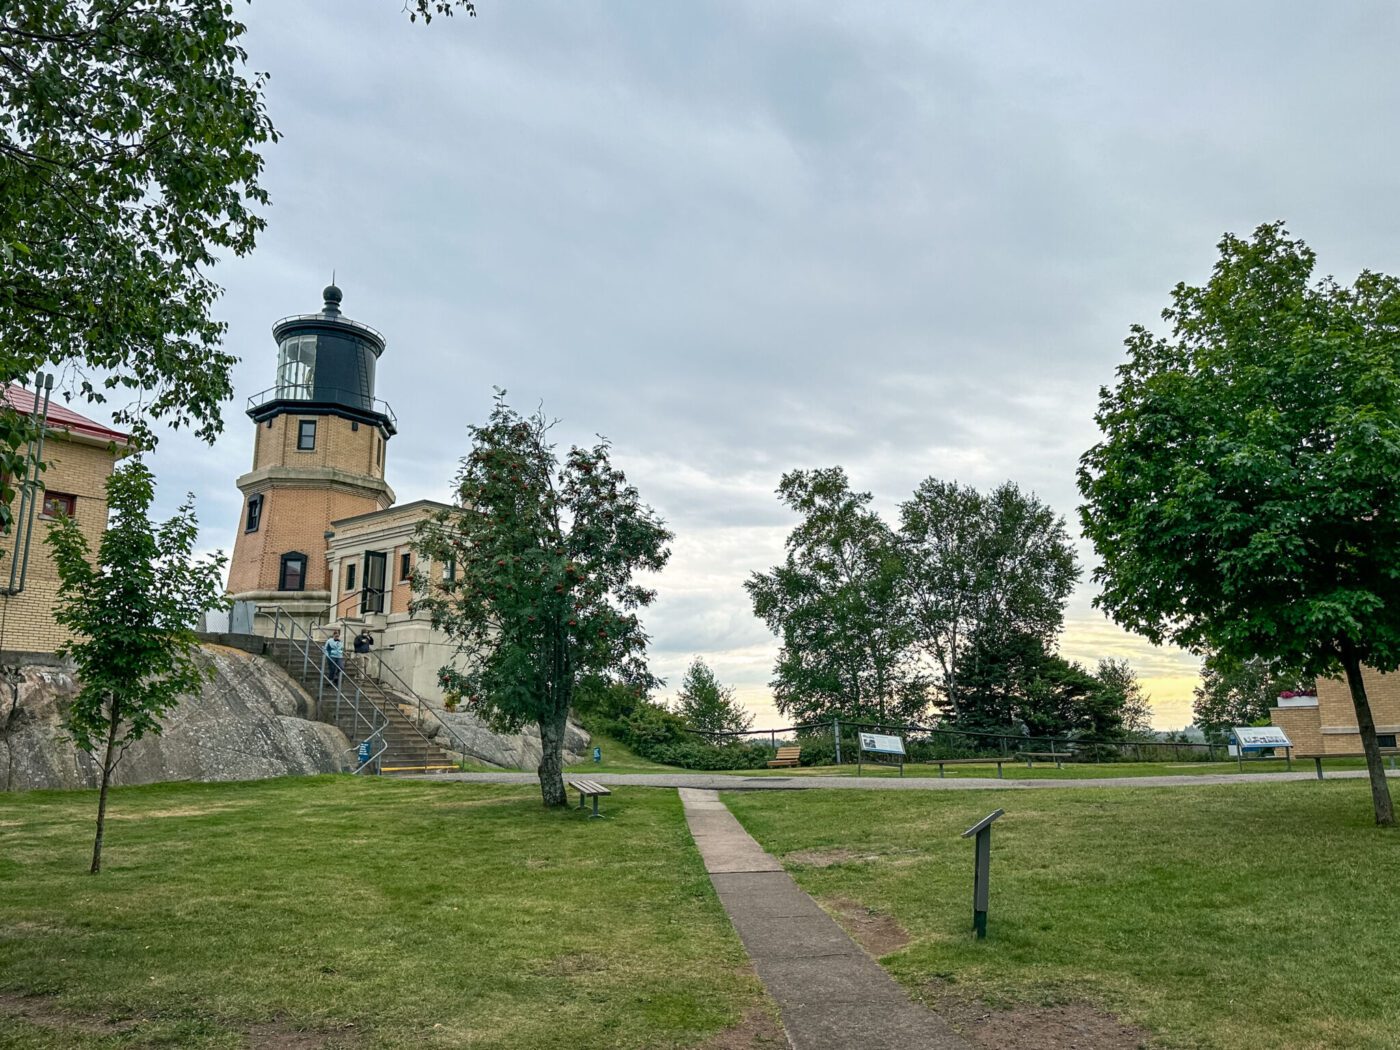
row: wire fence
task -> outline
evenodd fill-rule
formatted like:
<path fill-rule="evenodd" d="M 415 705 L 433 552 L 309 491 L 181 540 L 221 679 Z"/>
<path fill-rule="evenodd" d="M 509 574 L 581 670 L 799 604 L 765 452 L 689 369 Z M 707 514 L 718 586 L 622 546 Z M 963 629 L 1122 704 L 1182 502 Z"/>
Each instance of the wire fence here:
<path fill-rule="evenodd" d="M 1023 754 L 1062 755 L 1072 761 L 1107 762 L 1156 762 L 1223 761 L 1229 758 L 1227 747 L 1220 743 L 1147 739 L 1036 735 L 967 730 L 903 723 L 882 723 L 863 720 L 835 719 L 776 728 L 718 733 L 690 730 L 713 743 L 759 743 L 774 751 L 781 746 L 802 745 L 804 762 L 809 756 L 819 764 L 855 764 L 859 732 L 874 732 L 902 736 L 910 761 L 979 757 L 1008 759 Z"/>

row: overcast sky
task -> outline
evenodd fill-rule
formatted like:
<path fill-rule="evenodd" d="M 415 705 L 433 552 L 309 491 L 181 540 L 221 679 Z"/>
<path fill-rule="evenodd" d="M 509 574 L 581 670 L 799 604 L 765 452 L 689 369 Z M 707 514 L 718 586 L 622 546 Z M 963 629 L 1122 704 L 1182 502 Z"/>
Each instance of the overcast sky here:
<path fill-rule="evenodd" d="M 253 255 L 218 267 L 230 349 L 242 358 L 225 434 L 213 451 L 181 434 L 164 437 L 155 461 L 166 509 L 193 489 L 208 546 L 231 550 L 241 500 L 233 480 L 252 464 L 246 397 L 273 384 L 275 319 L 316 309 L 334 268 L 348 315 L 387 334 L 377 387 L 400 417 L 387 472 L 400 500 L 444 498 L 470 422 L 484 420 L 496 385 L 522 410 L 544 404 L 564 442 L 608 435 L 618 462 L 678 535 L 649 624 L 654 668 L 674 687 L 689 657 L 702 653 L 767 725 L 778 724 L 767 690 L 776 643 L 752 612 L 741 582 L 779 561 L 791 519 L 772 493 L 783 470 L 838 464 L 889 513 L 927 475 L 987 488 L 1009 478 L 1041 495 L 1077 529 L 1074 467 L 1097 434 L 1092 420 L 1099 384 L 1111 381 L 1130 323 L 1155 323 L 1174 283 L 1206 278 L 1220 237 L 1281 217 L 1321 255 L 1321 269 L 1349 281 L 1361 267 L 1400 272 L 1399 111 L 1400 7 L 1392 3 L 860 3 L 481 0 L 481 16 L 410 25 L 397 0 L 258 0 L 245 9 L 251 68 L 272 73 L 266 101 L 283 141 L 267 149 L 268 227 Z M 1069 606 L 1062 650 L 1075 659 L 1128 656 L 1149 686 L 1160 727 L 1187 723 L 1196 661 L 1125 635 L 1090 607 L 1092 552 L 1081 544 L 1086 579 Z"/>

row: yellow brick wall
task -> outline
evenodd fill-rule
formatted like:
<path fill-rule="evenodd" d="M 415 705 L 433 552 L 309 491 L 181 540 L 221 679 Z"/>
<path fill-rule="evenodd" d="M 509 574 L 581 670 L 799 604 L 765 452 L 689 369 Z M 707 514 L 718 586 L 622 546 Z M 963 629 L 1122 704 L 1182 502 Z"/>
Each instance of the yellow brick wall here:
<path fill-rule="evenodd" d="M 1318 680 L 1318 692 L 1320 721 L 1325 752 L 1357 752 L 1361 746 L 1350 689 L 1344 678 Z M 1400 733 L 1400 674 L 1381 674 L 1369 668 L 1363 668 L 1363 678 L 1373 718 L 1379 733 L 1386 734 Z M 1349 733 L 1325 733 L 1329 727 L 1352 729 Z"/>
<path fill-rule="evenodd" d="M 1317 754 L 1323 752 L 1325 747 L 1320 728 L 1318 707 L 1290 707 L 1288 708 L 1273 708 L 1270 712 L 1272 724 L 1283 729 L 1299 754 Z"/>
<path fill-rule="evenodd" d="M 260 491 L 264 499 L 259 529 L 253 533 L 242 532 L 246 519 L 246 499 L 241 514 L 231 564 L 228 587 L 231 593 L 278 589 L 282 555 L 295 550 L 308 555 L 305 590 L 329 590 L 325 534 L 332 520 L 382 509 L 380 503 L 372 497 L 316 484 L 298 485 L 275 481 Z"/>
<path fill-rule="evenodd" d="M 365 492 L 356 492 L 319 480 L 272 479 L 247 490 L 236 526 L 234 549 L 230 561 L 228 589 L 232 594 L 279 589 L 282 555 L 296 550 L 308 556 L 304 590 L 330 590 L 324 535 L 333 520 L 381 510 L 385 502 Z M 385 440 L 377 427 L 327 415 L 313 416 L 288 413 L 256 425 L 253 470 L 271 467 L 329 468 L 381 482 L 384 476 Z M 315 449 L 304 451 L 296 448 L 301 419 L 315 419 L 317 426 Z M 264 498 L 258 531 L 245 532 L 248 501 L 255 494 Z"/>
<path fill-rule="evenodd" d="M 387 455 L 385 439 L 377 427 L 332 416 L 318 416 L 287 413 L 256 425 L 254 469 L 277 465 L 296 467 L 330 467 L 382 480 L 384 476 L 384 461 Z M 316 448 L 309 451 L 297 450 L 298 424 L 304 419 L 317 421 Z"/>
<path fill-rule="evenodd" d="M 59 577 L 46 539 L 53 522 L 35 514 L 25 590 L 14 596 L 0 596 L 0 650 L 51 653 L 70 637 L 54 620 L 53 613 L 58 601 Z M 41 476 L 47 491 L 76 495 L 75 519 L 95 556 L 107 523 L 106 483 L 115 465 L 115 455 L 108 448 L 82 444 L 51 433 L 43 452 L 48 468 Z M 1 541 L 8 551 L 0 563 L 0 585 L 8 585 L 14 534 Z M 18 501 L 11 507 L 17 511 Z"/>

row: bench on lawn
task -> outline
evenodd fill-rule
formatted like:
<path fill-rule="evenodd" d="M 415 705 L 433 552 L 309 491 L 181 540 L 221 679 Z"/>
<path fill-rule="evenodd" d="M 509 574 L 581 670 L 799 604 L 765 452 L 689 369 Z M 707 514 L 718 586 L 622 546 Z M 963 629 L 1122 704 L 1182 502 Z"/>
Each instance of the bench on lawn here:
<path fill-rule="evenodd" d="M 1033 768 L 1033 760 L 1050 760 L 1054 761 L 1056 768 L 1062 768 L 1062 762 L 1073 757 L 1070 753 L 1042 752 L 1017 752 L 1016 757 L 1025 760 L 1028 768 Z"/>
<path fill-rule="evenodd" d="M 801 746 L 784 746 L 778 748 L 775 758 L 767 763 L 768 768 L 783 767 L 797 767 L 800 763 Z"/>
<path fill-rule="evenodd" d="M 1298 754 L 1294 756 L 1301 759 L 1310 758 L 1315 762 L 1316 776 L 1318 780 L 1324 779 L 1322 762 L 1323 758 L 1366 758 L 1365 753 L 1360 751 L 1354 752 L 1337 752 L 1318 754 Z M 1400 748 L 1380 748 L 1380 754 L 1389 758 L 1388 764 L 1390 769 L 1395 769 L 1395 756 L 1400 754 Z"/>
<path fill-rule="evenodd" d="M 1000 757 L 992 758 L 967 758 L 933 759 L 928 760 L 938 766 L 940 779 L 944 777 L 944 765 L 966 765 L 977 764 L 982 765 L 995 763 L 997 770 L 997 777 L 1003 780 L 1003 764 L 1005 759 Z"/>
<path fill-rule="evenodd" d="M 573 778 L 568 781 L 568 787 L 579 792 L 580 798 L 578 809 L 584 809 L 586 798 L 592 798 L 592 817 L 600 817 L 598 806 L 598 799 L 603 796 L 608 796 L 612 793 L 608 788 L 594 781 L 580 778 Z"/>

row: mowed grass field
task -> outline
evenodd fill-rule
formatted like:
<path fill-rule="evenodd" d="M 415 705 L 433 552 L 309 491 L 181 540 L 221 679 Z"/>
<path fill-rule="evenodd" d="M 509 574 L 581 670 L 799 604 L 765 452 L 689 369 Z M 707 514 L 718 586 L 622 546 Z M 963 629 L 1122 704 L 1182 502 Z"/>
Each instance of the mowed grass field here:
<path fill-rule="evenodd" d="M 168 785 L 113 790 L 103 874 L 86 875 L 96 800 L 93 791 L 0 795 L 0 1047 L 296 1047 L 650 1048 L 698 1046 L 770 1009 L 702 869 L 674 792 L 631 790 L 604 801 L 605 821 L 541 809 L 537 787 L 418 783 L 369 778 L 325 777 L 230 784 Z"/>
<path fill-rule="evenodd" d="M 1400 968 L 1395 958 L 1400 919 L 1400 833 L 1375 828 L 1364 780 L 1122 790 L 914 793 L 840 791 L 726 792 L 723 799 L 764 847 L 783 859 L 805 890 L 826 901 L 853 901 L 904 926 L 913 940 L 881 961 L 913 994 L 936 1001 L 952 991 L 1000 1005 L 1088 1001 L 1153 1031 L 1153 1047 L 1244 1048 L 1392 1048 L 1400 1046 Z M 1007 809 L 993 833 L 989 939 L 979 942 L 970 937 L 973 845 L 958 834 L 998 807 Z"/>

